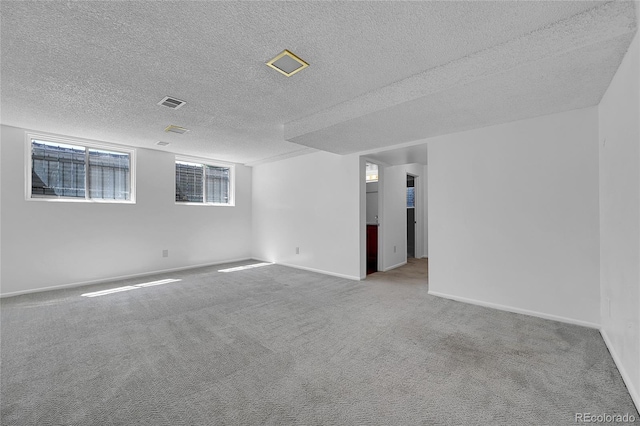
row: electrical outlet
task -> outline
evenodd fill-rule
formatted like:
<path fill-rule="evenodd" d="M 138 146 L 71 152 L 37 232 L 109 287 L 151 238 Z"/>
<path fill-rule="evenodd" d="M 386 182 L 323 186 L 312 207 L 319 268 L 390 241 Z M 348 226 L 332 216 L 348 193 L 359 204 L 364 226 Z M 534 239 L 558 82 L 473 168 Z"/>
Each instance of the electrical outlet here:
<path fill-rule="evenodd" d="M 163 258 L 167 258 L 169 255 L 169 251 L 168 249 L 164 249 L 163 251 L 162 249 L 162 256 Z"/>
<path fill-rule="evenodd" d="M 297 246 L 295 250 L 297 255 L 298 254 L 300 253 L 300 248 L 298 247 Z"/>
<path fill-rule="evenodd" d="M 395 245 L 393 248 L 393 252 L 396 253 L 397 249 L 397 248 Z"/>

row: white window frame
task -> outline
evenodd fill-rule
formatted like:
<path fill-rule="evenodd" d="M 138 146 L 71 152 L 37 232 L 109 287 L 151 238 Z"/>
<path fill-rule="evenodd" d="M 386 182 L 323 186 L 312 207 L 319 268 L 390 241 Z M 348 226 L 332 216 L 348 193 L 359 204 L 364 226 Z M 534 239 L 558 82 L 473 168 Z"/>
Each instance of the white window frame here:
<path fill-rule="evenodd" d="M 174 203 L 177 205 L 200 206 L 219 207 L 235 207 L 235 182 L 236 178 L 235 169 L 235 164 L 206 158 L 195 157 L 176 155 L 173 164 L 174 190 Z M 205 166 L 229 168 L 229 199 L 228 203 L 213 203 L 204 201 L 206 194 L 204 186 L 204 181 L 206 181 L 203 175 L 203 202 L 181 202 L 175 201 L 176 172 L 175 165 L 178 162 L 183 162 L 199 164 Z"/>
<path fill-rule="evenodd" d="M 25 197 L 26 201 L 47 202 L 95 203 L 136 204 L 136 149 L 120 145 L 106 143 L 83 139 L 43 133 L 25 132 Z M 93 198 L 89 198 L 89 188 L 85 188 L 85 198 L 49 197 L 32 197 L 32 143 L 33 139 L 48 142 L 79 146 L 89 149 L 94 149 L 128 154 L 130 161 L 129 167 L 130 183 L 130 200 L 101 199 Z M 88 175 L 88 164 L 86 172 Z"/>

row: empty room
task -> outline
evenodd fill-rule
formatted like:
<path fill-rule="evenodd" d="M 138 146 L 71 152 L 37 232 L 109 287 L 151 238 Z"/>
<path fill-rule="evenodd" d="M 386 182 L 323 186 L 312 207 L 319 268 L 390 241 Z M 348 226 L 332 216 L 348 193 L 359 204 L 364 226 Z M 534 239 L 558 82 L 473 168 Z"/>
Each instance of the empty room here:
<path fill-rule="evenodd" d="M 640 424 L 640 56 L 639 1 L 0 1 L 0 424 L 5 425 L 509 425 Z"/>

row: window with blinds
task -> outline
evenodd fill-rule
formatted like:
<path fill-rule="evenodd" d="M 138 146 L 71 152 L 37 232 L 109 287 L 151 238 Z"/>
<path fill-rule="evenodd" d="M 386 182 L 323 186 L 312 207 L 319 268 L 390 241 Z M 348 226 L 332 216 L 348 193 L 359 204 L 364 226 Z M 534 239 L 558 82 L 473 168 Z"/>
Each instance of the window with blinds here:
<path fill-rule="evenodd" d="M 203 165 L 183 162 L 176 162 L 176 202 L 186 202 L 203 203 L 203 176 L 204 174 Z"/>
<path fill-rule="evenodd" d="M 200 203 L 207 204 L 228 205 L 232 204 L 231 196 L 232 186 L 231 175 L 232 168 L 228 166 L 212 165 L 176 160 L 175 165 L 175 172 L 176 190 L 175 201 L 178 203 Z"/>
<path fill-rule="evenodd" d="M 88 149 L 89 167 L 89 192 L 90 198 L 99 199 L 129 200 L 130 194 L 130 180 L 129 155 L 122 153 Z"/>
<path fill-rule="evenodd" d="M 85 198 L 86 158 L 86 149 L 82 147 L 60 144 L 54 144 L 33 140 L 32 145 L 32 180 L 31 193 L 32 197 L 64 197 Z"/>
<path fill-rule="evenodd" d="M 406 199 L 407 208 L 415 208 L 415 187 L 407 187 L 406 190 L 407 194 Z"/>
<path fill-rule="evenodd" d="M 30 198 L 35 199 L 41 198 L 70 199 L 110 201 L 132 201 L 131 153 L 99 149 L 92 147 L 31 138 L 31 173 Z"/>

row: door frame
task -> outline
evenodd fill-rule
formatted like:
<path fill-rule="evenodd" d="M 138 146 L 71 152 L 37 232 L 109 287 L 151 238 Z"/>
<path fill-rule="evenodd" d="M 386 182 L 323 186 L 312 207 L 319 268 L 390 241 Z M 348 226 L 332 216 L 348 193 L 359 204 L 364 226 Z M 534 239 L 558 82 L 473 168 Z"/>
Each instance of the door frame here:
<path fill-rule="evenodd" d="M 420 175 L 406 172 L 406 177 L 413 177 L 414 183 L 414 258 L 421 258 L 423 255 L 423 247 L 422 240 L 419 238 L 422 233 L 418 232 L 421 228 L 422 222 L 419 220 L 422 209 L 418 206 L 421 199 L 419 191 L 421 187 L 419 182 L 420 180 Z M 408 261 L 408 249 L 404 261 Z M 405 236 L 405 244 L 408 248 L 408 241 Z M 405 192 L 407 187 L 405 178 Z M 405 201 L 405 210 L 410 208 L 406 207 L 406 202 Z"/>

